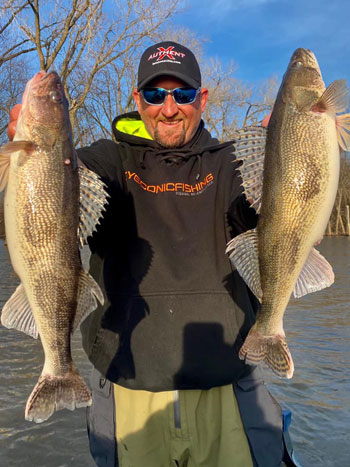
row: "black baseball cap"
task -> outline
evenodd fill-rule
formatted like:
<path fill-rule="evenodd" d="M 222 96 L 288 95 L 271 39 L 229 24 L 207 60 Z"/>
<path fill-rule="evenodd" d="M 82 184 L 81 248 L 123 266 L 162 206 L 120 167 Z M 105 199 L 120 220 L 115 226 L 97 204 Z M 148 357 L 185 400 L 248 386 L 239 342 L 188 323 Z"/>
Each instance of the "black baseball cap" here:
<path fill-rule="evenodd" d="M 161 76 L 166 75 L 175 77 L 181 80 L 190 87 L 197 89 L 201 86 L 201 75 L 198 63 L 193 53 L 186 47 L 171 41 L 165 41 L 156 44 L 146 49 L 140 60 L 138 71 L 138 90 L 142 89 L 151 81 L 155 78 Z"/>

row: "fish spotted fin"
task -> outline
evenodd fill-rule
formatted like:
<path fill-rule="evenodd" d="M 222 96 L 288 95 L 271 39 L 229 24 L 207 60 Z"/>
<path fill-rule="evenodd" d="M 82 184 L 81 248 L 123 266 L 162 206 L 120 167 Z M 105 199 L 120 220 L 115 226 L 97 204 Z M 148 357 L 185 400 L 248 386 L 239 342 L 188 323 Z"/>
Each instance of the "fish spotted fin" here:
<path fill-rule="evenodd" d="M 348 105 L 348 89 L 346 84 L 346 80 L 342 79 L 334 81 L 330 84 L 322 95 L 319 100 L 314 107 L 313 110 L 318 111 L 324 111 L 335 114 L 343 112 L 347 109 Z"/>
<path fill-rule="evenodd" d="M 336 122 L 336 126 L 338 143 L 344 151 L 350 151 L 350 114 L 341 114 L 343 115 L 338 115 L 335 120 Z"/>
<path fill-rule="evenodd" d="M 62 376 L 56 377 L 52 375 L 48 375 L 42 374 L 27 401 L 25 412 L 25 419 L 29 421 L 40 423 L 48 419 L 54 412 L 65 408 L 71 410 L 77 408 L 90 406 L 92 401 L 90 392 L 83 379 L 79 374 L 72 363 L 72 371 Z"/>
<path fill-rule="evenodd" d="M 13 294 L 5 304 L 2 310 L 1 317 L 1 321 L 2 325 L 10 329 L 15 329 L 24 333 L 36 339 L 38 338 L 38 331 L 33 314 L 24 289 L 23 284 L 20 284 Z"/>
<path fill-rule="evenodd" d="M 12 151 L 10 153 L 8 150 L 8 146 L 12 143 L 8 143 L 0 148 L 0 192 L 4 190 L 7 186 L 9 173 L 10 163 L 11 158 L 10 158 Z"/>
<path fill-rule="evenodd" d="M 10 164 L 10 155 L 6 154 L 0 153 L 0 192 L 4 190 L 6 188 L 8 181 L 9 172 Z"/>
<path fill-rule="evenodd" d="M 264 336 L 257 328 L 256 323 L 248 334 L 239 352 L 239 358 L 249 364 L 258 365 L 263 361 L 269 366 L 276 375 L 283 378 L 292 378 L 294 371 L 294 365 L 291 354 L 287 345 L 284 333 L 268 336 Z"/>
<path fill-rule="evenodd" d="M 80 215 L 79 234 L 80 246 L 86 245 L 88 236 L 90 236 L 96 228 L 99 223 L 99 220 L 102 215 L 109 196 L 105 190 L 105 185 L 95 173 L 87 169 L 88 168 L 79 167 L 80 195 Z"/>
<path fill-rule="evenodd" d="M 238 130 L 235 134 L 236 141 L 234 144 L 235 152 L 237 159 L 243 163 L 238 168 L 241 175 L 244 194 L 258 214 L 261 207 L 261 202 L 265 149 L 267 129 L 259 126 L 252 126 Z"/>
<path fill-rule="evenodd" d="M 79 280 L 77 300 L 77 308 L 73 324 L 72 332 L 73 334 L 80 324 L 92 311 L 96 309 L 97 305 L 97 299 L 102 305 L 104 302 L 104 297 L 102 292 L 99 286 L 89 273 L 83 269 L 81 269 Z"/>
<path fill-rule="evenodd" d="M 227 244 L 226 253 L 229 254 L 229 258 L 231 262 L 250 289 L 260 301 L 262 297 L 262 292 L 260 278 L 258 247 L 258 239 L 256 229 L 252 229 L 235 237 Z"/>
<path fill-rule="evenodd" d="M 35 150 L 36 146 L 33 142 L 25 140 L 18 140 L 14 141 L 11 141 L 0 147 L 0 154 L 10 155 L 15 152 L 20 151 L 28 152 L 29 153 Z"/>
<path fill-rule="evenodd" d="M 11 157 L 11 153 L 19 151 L 31 152 L 35 147 L 34 143 L 27 141 L 12 141 L 0 147 L 0 192 L 6 188 L 8 181 L 10 163 Z"/>
<path fill-rule="evenodd" d="M 294 297 L 299 298 L 309 293 L 321 290 L 333 284 L 334 280 L 334 273 L 332 267 L 324 257 L 313 247 L 300 273 L 295 285 L 293 292 Z"/>

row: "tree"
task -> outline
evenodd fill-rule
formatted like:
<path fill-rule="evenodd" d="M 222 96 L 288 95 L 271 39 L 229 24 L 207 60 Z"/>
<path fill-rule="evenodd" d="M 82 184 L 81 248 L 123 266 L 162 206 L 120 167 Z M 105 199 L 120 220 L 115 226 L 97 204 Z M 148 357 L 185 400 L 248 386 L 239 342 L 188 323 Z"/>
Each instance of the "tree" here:
<path fill-rule="evenodd" d="M 21 36 L 20 32 L 16 27 L 16 21 L 19 15 L 23 14 L 24 10 L 30 6 L 30 1 L 5 0 L 0 7 L 0 44 L 1 48 L 0 59 L 0 67 L 5 63 L 11 61 L 24 54 L 35 51 L 35 46 L 30 43 L 28 39 Z"/>
<path fill-rule="evenodd" d="M 272 76 L 266 80 L 259 86 L 255 92 L 252 92 L 248 99 L 246 100 L 245 105 L 247 110 L 246 111 L 242 125 L 242 127 L 253 125 L 257 125 L 261 120 L 264 116 L 270 113 L 273 107 L 274 103 L 278 90 L 278 76 Z"/>
<path fill-rule="evenodd" d="M 245 105 L 247 99 L 249 99 L 252 93 L 251 89 L 233 76 L 237 68 L 232 60 L 225 68 L 218 58 L 213 58 L 203 65 L 203 79 L 202 79 L 209 91 L 209 104 L 204 115 L 207 126 L 210 132 L 222 141 L 232 139 L 239 126 L 239 117 L 242 109 Z"/>
<path fill-rule="evenodd" d="M 75 144 L 86 144 L 94 135 L 99 114 L 89 113 L 87 104 L 84 114 L 82 110 L 88 99 L 97 99 L 98 95 L 93 96 L 91 90 L 101 88 L 102 73 L 108 68 L 122 70 L 127 56 L 132 61 L 142 50 L 152 34 L 160 28 L 176 11 L 180 0 L 73 0 L 69 2 L 54 1 L 48 4 L 42 0 L 30 0 L 26 1 L 8 0 L 1 10 L 2 31 L 11 37 L 11 41 L 3 50 L 0 57 L 0 66 L 20 56 L 30 58 L 35 65 L 30 72 L 55 68 L 59 71 L 70 106 L 70 115 L 74 131 Z M 126 89 L 124 79 L 128 79 L 126 72 L 115 76 L 114 84 L 117 89 Z"/>
<path fill-rule="evenodd" d="M 336 198 L 326 233 L 329 235 L 350 235 L 349 215 L 348 211 L 350 206 L 350 162 L 346 157 L 346 153 L 343 153 L 340 163 L 340 173 L 338 189 Z"/>
<path fill-rule="evenodd" d="M 25 62 L 22 57 L 16 57 L 10 61 L 3 63 L 0 69 L 0 144 L 1 144 L 7 141 L 7 128 L 9 120 L 9 110 L 18 102 L 19 102 L 29 76 Z"/>
<path fill-rule="evenodd" d="M 77 0 L 65 1 L 55 0 L 48 3 L 43 0 L 7 0 L 0 8 L 1 15 L 0 20 L 1 42 L 0 63 L 4 96 L 0 110 L 0 130 L 4 133 L 8 118 L 8 110 L 18 98 L 25 81 L 39 69 L 48 70 L 54 68 L 59 72 L 70 106 L 70 116 L 73 128 L 75 145 L 85 145 L 100 137 L 112 137 L 111 124 L 114 116 L 134 109 L 132 91 L 136 84 L 136 73 L 138 60 L 145 47 L 155 42 L 166 39 L 184 43 L 194 51 L 200 62 L 203 78 L 203 85 L 209 88 L 210 98 L 204 118 L 210 131 L 221 140 L 232 138 L 235 129 L 242 124 L 245 107 L 249 106 L 247 113 L 248 121 L 254 121 L 255 115 L 267 108 L 269 101 L 266 96 L 256 99 L 253 89 L 235 78 L 235 64 L 231 62 L 224 66 L 217 58 L 207 59 L 201 51 L 205 39 L 184 28 L 178 28 L 169 22 L 179 8 L 181 0 Z M 19 82 L 11 84 L 10 72 L 18 77 Z"/>

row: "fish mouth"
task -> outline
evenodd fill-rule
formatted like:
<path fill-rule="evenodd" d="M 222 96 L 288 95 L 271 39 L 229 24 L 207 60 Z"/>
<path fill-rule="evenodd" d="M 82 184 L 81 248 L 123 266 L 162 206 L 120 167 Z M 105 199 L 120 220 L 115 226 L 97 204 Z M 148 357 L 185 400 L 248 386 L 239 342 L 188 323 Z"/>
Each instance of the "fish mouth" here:
<path fill-rule="evenodd" d="M 31 90 L 35 95 L 39 96 L 50 95 L 53 101 L 60 102 L 63 98 L 62 86 L 60 78 L 57 72 L 53 70 L 47 72 L 42 70 L 32 77 L 31 84 Z"/>
<path fill-rule="evenodd" d="M 294 52 L 290 60 L 290 62 L 288 68 L 296 67 L 300 67 L 301 66 L 317 70 L 318 73 L 321 74 L 320 68 L 317 60 L 314 54 L 311 50 L 303 48 L 299 48 L 294 51 Z"/>
<path fill-rule="evenodd" d="M 41 70 L 33 76 L 27 84 L 22 100 L 21 119 L 24 128 L 27 128 L 28 133 L 31 133 L 33 126 L 40 125 L 44 128 L 58 129 L 65 125 L 63 123 L 69 119 L 68 112 L 68 102 L 65 96 L 64 89 L 60 77 L 56 71 L 47 71 Z"/>

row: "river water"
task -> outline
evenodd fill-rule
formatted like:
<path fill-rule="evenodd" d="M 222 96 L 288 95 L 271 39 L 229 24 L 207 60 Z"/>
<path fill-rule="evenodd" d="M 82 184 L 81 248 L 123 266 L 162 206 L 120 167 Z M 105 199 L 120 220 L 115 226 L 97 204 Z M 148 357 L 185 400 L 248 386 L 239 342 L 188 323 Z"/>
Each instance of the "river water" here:
<path fill-rule="evenodd" d="M 350 237 L 324 238 L 319 250 L 333 266 L 336 278 L 334 285 L 327 289 L 290 302 L 285 317 L 285 328 L 290 349 L 294 358 L 295 372 L 292 380 L 280 380 L 266 371 L 266 379 L 270 389 L 283 407 L 291 409 L 293 416 L 290 432 L 298 459 L 303 466 L 336 467 L 350 467 Z M 43 354 L 40 342 L 14 330 L 7 330 L 0 325 L 0 466 L 43 467 L 91 467 L 95 465 L 89 454 L 85 420 L 85 409 L 79 409 L 72 412 L 65 410 L 57 412 L 46 422 L 40 424 L 24 421 L 24 410 L 27 398 L 35 384 L 42 368 Z M 0 309 L 13 292 L 18 282 L 9 262 L 8 252 L 0 240 Z M 88 379 L 91 367 L 80 345 L 81 338 L 79 333 L 73 337 L 73 358 L 83 376 Z"/>

